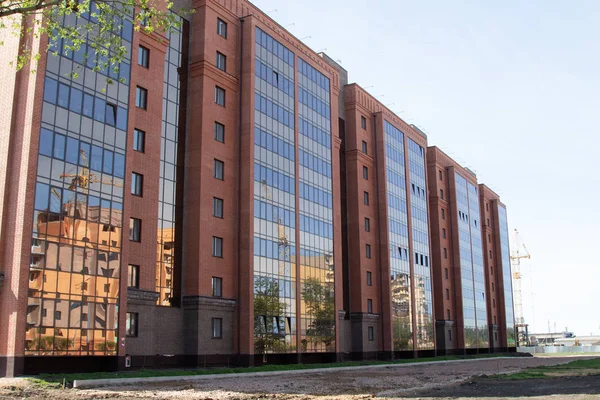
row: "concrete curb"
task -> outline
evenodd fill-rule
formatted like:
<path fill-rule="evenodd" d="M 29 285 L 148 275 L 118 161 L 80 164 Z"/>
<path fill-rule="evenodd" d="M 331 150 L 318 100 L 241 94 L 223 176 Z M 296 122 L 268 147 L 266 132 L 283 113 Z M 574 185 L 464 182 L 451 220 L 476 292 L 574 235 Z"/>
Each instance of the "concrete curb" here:
<path fill-rule="evenodd" d="M 515 359 L 520 357 L 492 357 L 488 358 L 457 360 L 432 361 L 428 362 L 416 362 L 397 364 L 392 363 L 388 364 L 357 366 L 307 369 L 280 371 L 256 372 L 238 373 L 216 374 L 177 376 L 144 377 L 136 378 L 94 379 L 90 380 L 76 380 L 72 383 L 74 388 L 83 389 L 95 388 L 105 386 L 119 386 L 137 384 L 165 382 L 197 381 L 211 379 L 222 379 L 236 377 L 265 377 L 287 375 L 294 375 L 314 373 L 330 373 L 353 370 L 362 369 L 400 368 L 438 364 L 456 363 L 486 361 L 504 359 Z"/>

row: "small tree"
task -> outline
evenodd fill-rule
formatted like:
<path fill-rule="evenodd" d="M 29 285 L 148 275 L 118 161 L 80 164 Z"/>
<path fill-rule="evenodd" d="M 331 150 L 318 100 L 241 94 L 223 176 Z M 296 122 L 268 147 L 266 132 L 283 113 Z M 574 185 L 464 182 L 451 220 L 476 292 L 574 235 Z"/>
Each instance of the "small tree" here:
<path fill-rule="evenodd" d="M 263 354 L 269 351 L 275 351 L 279 352 L 283 351 L 284 345 L 285 333 L 281 333 L 281 326 L 279 323 L 285 316 L 287 305 L 280 301 L 280 293 L 278 281 L 274 279 L 265 277 L 258 277 L 255 279 L 254 310 L 255 324 L 254 328 L 255 344 L 255 349 L 258 354 Z M 277 328 L 273 326 L 273 318 L 275 318 L 278 324 Z"/>
<path fill-rule="evenodd" d="M 307 331 L 307 337 L 316 344 L 322 342 L 328 349 L 335 340 L 335 303 L 334 294 L 332 290 L 317 279 L 310 278 L 304 281 L 302 291 L 302 298 L 305 302 L 307 314 L 313 319 Z"/>
<path fill-rule="evenodd" d="M 0 29 L 9 30 L 13 35 L 20 36 L 31 34 L 37 38 L 46 34 L 49 39 L 48 50 L 55 54 L 61 52 L 65 54 L 79 51 L 83 45 L 87 44 L 89 50 L 86 54 L 86 58 L 92 56 L 93 60 L 89 62 L 95 71 L 111 69 L 117 73 L 121 62 L 126 57 L 126 50 L 121 35 L 117 34 L 125 26 L 132 24 L 134 30 L 148 33 L 169 31 L 181 24 L 179 16 L 173 12 L 173 2 L 169 0 L 0 0 Z M 16 66 L 19 70 L 32 58 L 39 59 L 40 54 L 33 54 L 33 50 L 26 40 L 16 60 Z M 176 10 L 180 14 L 190 14 L 191 10 Z M 62 49 L 58 46 L 62 42 Z"/>

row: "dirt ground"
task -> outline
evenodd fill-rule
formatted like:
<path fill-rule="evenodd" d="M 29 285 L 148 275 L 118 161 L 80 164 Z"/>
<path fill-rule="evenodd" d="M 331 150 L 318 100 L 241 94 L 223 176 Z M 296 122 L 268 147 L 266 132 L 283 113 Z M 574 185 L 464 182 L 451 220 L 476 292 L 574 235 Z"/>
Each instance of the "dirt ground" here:
<path fill-rule="evenodd" d="M 600 376 L 558 377 L 546 380 L 504 381 L 490 379 L 480 376 L 519 371 L 528 367 L 555 365 L 582 358 L 561 357 L 557 358 L 535 358 L 489 359 L 407 366 L 387 366 L 375 368 L 354 368 L 348 371 L 335 372 L 324 370 L 305 372 L 300 374 L 263 377 L 243 377 L 231 375 L 222 378 L 183 382 L 121 386 L 87 390 L 69 389 L 65 390 L 41 388 L 21 379 L 0 379 L 0 398 L 57 399 L 183 399 L 228 400 L 266 399 L 284 400 L 309 399 L 313 400 L 340 399 L 362 400 L 375 397 L 392 398 L 486 398 L 547 398 L 552 395 L 552 400 L 583 399 L 600 399 Z"/>

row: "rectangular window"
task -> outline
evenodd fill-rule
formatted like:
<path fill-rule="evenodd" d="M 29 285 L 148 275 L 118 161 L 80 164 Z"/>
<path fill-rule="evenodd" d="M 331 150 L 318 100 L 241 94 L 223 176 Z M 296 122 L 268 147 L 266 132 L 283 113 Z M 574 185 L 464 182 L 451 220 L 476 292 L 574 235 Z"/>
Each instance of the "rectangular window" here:
<path fill-rule="evenodd" d="M 133 288 L 139 288 L 139 265 L 135 265 L 129 264 L 128 267 L 128 287 Z"/>
<path fill-rule="evenodd" d="M 107 103 L 106 102 L 105 109 L 105 123 L 112 126 L 115 126 L 117 117 L 117 106 L 113 104 Z"/>
<path fill-rule="evenodd" d="M 219 218 L 223 218 L 223 199 L 218 198 L 214 197 L 213 200 L 213 216 Z"/>
<path fill-rule="evenodd" d="M 129 337 L 137 337 L 138 335 L 138 328 L 139 314 L 137 313 L 128 312 L 127 314 L 126 312 L 126 336 Z"/>
<path fill-rule="evenodd" d="M 491 299 L 493 300 L 493 308 L 497 307 L 496 306 L 496 302 L 495 299 Z"/>
<path fill-rule="evenodd" d="M 141 240 L 141 225 L 142 221 L 140 219 L 134 218 L 130 218 L 129 236 L 129 240 L 135 242 L 140 242 Z"/>
<path fill-rule="evenodd" d="M 449 290 L 448 288 L 445 289 L 446 293 L 446 300 L 449 300 L 450 299 Z"/>
<path fill-rule="evenodd" d="M 448 329 L 448 338 L 451 343 L 452 341 L 452 330 L 450 329 Z"/>
<path fill-rule="evenodd" d="M 441 170 L 439 170 L 439 180 L 442 181 L 443 181 L 443 174 Z"/>
<path fill-rule="evenodd" d="M 366 141 L 362 141 L 362 151 L 364 154 L 368 154 L 368 148 L 367 143 Z"/>
<path fill-rule="evenodd" d="M 443 248 L 444 258 L 447 259 L 447 248 Z"/>
<path fill-rule="evenodd" d="M 495 286 L 493 281 L 491 284 L 492 293 L 494 290 L 495 292 Z"/>
<path fill-rule="evenodd" d="M 444 276 L 446 280 L 449 278 L 448 271 L 449 273 L 448 268 L 445 268 L 444 272 Z"/>
<path fill-rule="evenodd" d="M 445 240 L 446 236 L 446 229 L 444 228 L 442 228 L 442 236 Z"/>
<path fill-rule="evenodd" d="M 134 129 L 133 142 L 133 149 L 136 151 L 144 153 L 145 151 L 145 132 L 141 130 L 137 129 Z"/>
<path fill-rule="evenodd" d="M 487 226 L 490 226 L 490 220 L 491 219 L 487 218 Z"/>
<path fill-rule="evenodd" d="M 224 107 L 225 105 L 225 89 L 222 88 L 218 86 L 215 86 L 215 103 L 219 105 Z"/>
<path fill-rule="evenodd" d="M 450 309 L 447 309 L 447 320 L 451 320 L 451 318 Z"/>
<path fill-rule="evenodd" d="M 367 270 L 366 275 L 367 286 L 372 286 L 372 274 L 369 270 L 368 272 Z"/>
<path fill-rule="evenodd" d="M 217 21 L 217 34 L 223 37 L 223 38 L 227 38 L 227 23 L 222 20 L 223 19 L 218 18 Z"/>
<path fill-rule="evenodd" d="M 444 194 L 443 189 L 440 189 L 440 198 L 443 199 L 444 199 Z"/>
<path fill-rule="evenodd" d="M 492 252 L 493 251 L 489 250 L 489 258 L 492 259 Z"/>
<path fill-rule="evenodd" d="M 491 243 L 491 236 L 492 235 L 488 234 L 488 243 Z"/>
<path fill-rule="evenodd" d="M 214 159 L 214 178 L 221 180 L 224 180 L 224 162 L 220 161 L 221 160 Z"/>
<path fill-rule="evenodd" d="M 215 339 L 221 339 L 222 337 L 222 318 L 212 318 L 212 338 Z"/>
<path fill-rule="evenodd" d="M 367 299 L 367 312 L 369 313 L 373 313 L 373 303 L 372 299 Z"/>
<path fill-rule="evenodd" d="M 226 56 L 223 54 L 217 51 L 216 54 L 216 66 L 221 70 L 226 72 Z"/>
<path fill-rule="evenodd" d="M 149 49 L 145 47 L 140 45 L 138 48 L 138 65 L 139 65 L 145 68 L 149 68 L 149 55 L 150 51 Z"/>
<path fill-rule="evenodd" d="M 493 270 L 493 266 L 490 266 L 490 274 L 493 275 L 494 274 Z"/>
<path fill-rule="evenodd" d="M 489 211 L 489 203 L 486 203 L 486 211 Z"/>
<path fill-rule="evenodd" d="M 212 246 L 212 256 L 222 258 L 223 254 L 222 252 L 223 250 L 223 239 L 219 237 L 214 237 L 213 235 Z"/>
<path fill-rule="evenodd" d="M 364 221 L 365 223 L 365 230 L 366 232 L 370 232 L 370 219 L 365 217 Z"/>
<path fill-rule="evenodd" d="M 369 204 L 369 193 L 365 191 L 364 194 L 364 204 L 368 206 Z"/>
<path fill-rule="evenodd" d="M 214 140 L 218 141 L 219 142 L 224 143 L 225 126 L 224 125 L 220 123 L 215 121 L 214 126 Z"/>
<path fill-rule="evenodd" d="M 142 196 L 143 190 L 143 175 L 133 172 L 132 172 L 131 193 L 133 195 L 138 196 Z"/>
<path fill-rule="evenodd" d="M 363 167 L 363 178 L 367 180 L 368 180 L 368 167 L 364 166 Z"/>
<path fill-rule="evenodd" d="M 361 116 L 361 127 L 362 129 L 366 129 L 367 127 L 367 121 L 365 117 L 363 116 Z"/>
<path fill-rule="evenodd" d="M 61 320 L 62 318 L 62 312 L 60 311 L 55 311 L 55 320 Z"/>
<path fill-rule="evenodd" d="M 368 328 L 368 340 L 372 342 L 373 340 L 374 342 L 374 327 L 370 326 Z"/>
<path fill-rule="evenodd" d="M 366 254 L 366 258 L 370 259 L 371 257 L 371 246 L 368 244 L 366 244 L 365 247 Z"/>
<path fill-rule="evenodd" d="M 147 108 L 147 89 L 137 86 L 136 89 L 136 107 L 146 110 Z"/>
<path fill-rule="evenodd" d="M 215 297 L 222 297 L 222 278 L 220 277 L 212 277 L 212 295 Z"/>
<path fill-rule="evenodd" d="M 441 211 L 441 215 L 443 220 L 444 219 L 445 221 L 445 209 L 442 208 Z"/>

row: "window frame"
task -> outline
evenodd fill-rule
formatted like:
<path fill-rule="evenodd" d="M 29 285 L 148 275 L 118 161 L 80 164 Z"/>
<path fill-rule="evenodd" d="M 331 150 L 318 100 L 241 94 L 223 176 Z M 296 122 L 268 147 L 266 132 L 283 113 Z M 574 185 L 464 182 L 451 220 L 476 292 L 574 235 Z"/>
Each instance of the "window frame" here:
<path fill-rule="evenodd" d="M 224 143 L 225 135 L 225 125 L 215 120 L 214 125 L 214 140 L 221 143 Z M 221 136 L 221 140 L 219 140 L 219 133 Z"/>
<path fill-rule="evenodd" d="M 132 242 L 140 243 L 141 241 L 142 229 L 142 220 L 138 218 L 130 217 L 129 236 L 129 240 Z M 137 227 L 137 231 L 136 230 L 136 225 Z M 135 232 L 137 232 L 136 236 Z"/>
<path fill-rule="evenodd" d="M 213 176 L 214 178 L 219 180 L 224 181 L 224 167 L 225 163 L 223 161 L 216 159 L 214 159 L 214 171 Z M 217 171 L 220 171 L 220 174 L 217 174 Z"/>
<path fill-rule="evenodd" d="M 368 180 L 369 180 L 369 169 L 368 167 L 363 165 L 363 179 Z"/>
<path fill-rule="evenodd" d="M 133 150 L 141 153 L 145 153 L 145 136 L 146 132 L 140 129 L 136 128 L 134 128 L 133 137 Z"/>
<path fill-rule="evenodd" d="M 370 219 L 368 217 L 364 217 L 364 220 L 365 232 L 369 232 L 371 231 L 370 228 Z"/>
<path fill-rule="evenodd" d="M 373 312 L 373 300 L 369 298 L 368 300 L 367 298 L 367 313 L 372 314 Z"/>
<path fill-rule="evenodd" d="M 212 236 L 212 257 L 219 258 L 223 258 L 223 238 L 221 237 L 216 236 Z"/>
<path fill-rule="evenodd" d="M 150 49 L 142 45 L 138 45 L 138 65 L 144 68 L 149 69 L 149 65 Z"/>
<path fill-rule="evenodd" d="M 212 295 L 213 297 L 222 298 L 223 296 L 223 281 L 222 277 L 217 277 L 213 276 L 211 281 Z"/>
<path fill-rule="evenodd" d="M 227 56 L 224 54 L 218 51 L 216 51 L 216 60 L 215 64 L 218 69 L 224 72 L 227 72 Z"/>
<path fill-rule="evenodd" d="M 369 244 L 365 244 L 365 255 L 367 259 L 371 259 L 372 254 L 371 253 L 371 245 Z"/>
<path fill-rule="evenodd" d="M 369 192 L 365 191 L 364 190 L 363 197 L 363 201 L 364 205 L 369 206 L 370 204 L 370 199 Z"/>
<path fill-rule="evenodd" d="M 147 110 L 147 108 L 148 90 L 145 88 L 138 85 L 136 88 L 135 104 L 137 108 L 139 108 L 143 110 Z"/>
<path fill-rule="evenodd" d="M 223 88 L 217 85 L 215 85 L 215 96 L 214 100 L 216 104 L 220 106 L 225 107 L 226 101 L 226 90 Z M 223 94 L 222 95 L 222 96 L 219 95 Z"/>
<path fill-rule="evenodd" d="M 365 130 L 367 129 L 367 122 L 366 117 L 361 115 L 361 128 Z"/>
<path fill-rule="evenodd" d="M 227 32 L 228 24 L 223 19 L 219 18 L 217 18 L 217 34 L 222 37 L 226 39 L 227 39 Z"/>
<path fill-rule="evenodd" d="M 213 197 L 213 217 L 223 219 L 224 217 L 224 200 L 220 198 L 216 197 Z M 220 205 L 220 213 L 217 213 L 218 210 L 219 212 L 218 205 Z"/>
<path fill-rule="evenodd" d="M 363 140 L 362 143 L 362 152 L 367 155 L 368 155 L 368 146 L 367 142 Z"/>
<path fill-rule="evenodd" d="M 127 312 L 126 315 L 126 337 L 139 337 L 139 313 L 135 312 Z"/>
<path fill-rule="evenodd" d="M 128 264 L 128 271 L 127 282 L 128 288 L 132 288 L 139 289 L 139 265 L 133 264 Z"/>
<path fill-rule="evenodd" d="M 368 326 L 368 341 L 373 342 L 374 340 L 374 327 L 372 326 Z"/>
<path fill-rule="evenodd" d="M 366 282 L 367 286 L 372 286 L 372 273 L 370 271 L 366 271 Z"/>
<path fill-rule="evenodd" d="M 131 195 L 138 197 L 143 197 L 143 186 L 144 176 L 141 174 L 132 171 L 131 176 Z"/>
<path fill-rule="evenodd" d="M 223 318 L 221 317 L 215 317 L 211 318 L 211 338 L 214 339 L 222 339 L 223 337 Z M 215 334 L 216 330 L 214 329 L 218 326 L 219 328 L 218 332 L 219 333 Z M 214 323 L 218 322 L 218 324 Z"/>

